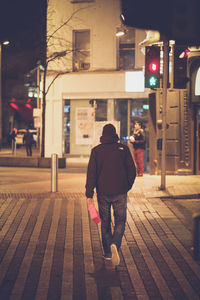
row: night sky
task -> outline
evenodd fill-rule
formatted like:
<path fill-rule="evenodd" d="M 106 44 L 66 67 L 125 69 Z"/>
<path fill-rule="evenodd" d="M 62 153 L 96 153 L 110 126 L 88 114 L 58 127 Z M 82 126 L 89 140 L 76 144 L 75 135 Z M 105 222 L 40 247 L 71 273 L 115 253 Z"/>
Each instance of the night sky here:
<path fill-rule="evenodd" d="M 25 72 L 34 67 L 38 59 L 40 59 L 44 50 L 43 50 L 45 30 L 45 4 L 46 0 L 0 0 L 0 43 L 6 39 L 10 40 L 10 45 L 6 49 L 3 45 L 3 68 L 7 70 L 7 73 L 14 74 L 21 73 Z"/>

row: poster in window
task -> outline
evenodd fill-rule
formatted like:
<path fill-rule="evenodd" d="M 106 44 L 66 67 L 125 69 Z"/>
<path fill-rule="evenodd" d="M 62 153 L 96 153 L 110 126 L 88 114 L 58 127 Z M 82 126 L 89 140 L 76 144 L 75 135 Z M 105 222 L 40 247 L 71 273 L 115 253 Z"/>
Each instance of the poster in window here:
<path fill-rule="evenodd" d="M 76 144 L 92 144 L 93 140 L 93 127 L 94 123 L 93 114 L 93 108 L 83 107 L 77 107 L 76 110 Z"/>

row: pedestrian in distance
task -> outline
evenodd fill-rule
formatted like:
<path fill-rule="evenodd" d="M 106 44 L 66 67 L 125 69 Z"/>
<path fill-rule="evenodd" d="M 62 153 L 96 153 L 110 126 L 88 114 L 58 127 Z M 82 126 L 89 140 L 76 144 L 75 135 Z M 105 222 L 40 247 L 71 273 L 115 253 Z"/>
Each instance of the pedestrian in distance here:
<path fill-rule="evenodd" d="M 27 156 L 32 156 L 32 146 L 34 142 L 33 136 L 31 132 L 30 132 L 27 128 L 23 138 L 23 144 L 25 144 Z"/>
<path fill-rule="evenodd" d="M 100 139 L 100 144 L 92 149 L 88 165 L 86 184 L 86 194 L 88 205 L 93 205 L 94 201 L 93 197 L 95 187 L 96 189 L 97 197 L 100 219 L 101 217 L 101 224 L 102 242 L 104 253 L 103 258 L 106 260 L 112 260 L 113 265 L 117 266 L 120 262 L 119 251 L 121 244 L 126 222 L 127 198 L 127 192 L 131 189 L 136 177 L 136 168 L 129 149 L 126 145 L 119 143 L 119 139 L 115 128 L 112 124 L 108 124 L 103 127 L 102 135 Z M 114 216 L 114 230 L 111 229 L 111 207 L 113 208 Z"/>
<path fill-rule="evenodd" d="M 14 154 L 15 150 L 16 142 L 16 138 L 17 132 L 18 132 L 16 128 L 13 128 L 10 133 L 11 143 L 12 151 Z"/>
<path fill-rule="evenodd" d="M 133 153 L 136 166 L 137 170 L 137 176 L 143 176 L 144 170 L 144 152 L 146 143 L 145 140 L 145 133 L 143 127 L 142 129 L 142 124 L 140 121 L 136 121 L 135 123 L 133 135 L 130 138 L 130 142 L 133 146 Z"/>

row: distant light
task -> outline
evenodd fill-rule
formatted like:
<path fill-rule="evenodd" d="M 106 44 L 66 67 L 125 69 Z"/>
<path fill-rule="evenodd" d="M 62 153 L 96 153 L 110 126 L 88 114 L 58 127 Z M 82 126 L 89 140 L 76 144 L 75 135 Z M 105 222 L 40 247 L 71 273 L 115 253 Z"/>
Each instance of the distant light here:
<path fill-rule="evenodd" d="M 142 106 L 143 110 L 149 110 L 149 104 L 145 104 Z"/>
<path fill-rule="evenodd" d="M 128 92 L 144 92 L 144 72 L 142 71 L 135 71 L 131 72 L 126 72 L 125 75 L 125 91 Z"/>
<path fill-rule="evenodd" d="M 18 105 L 14 103 L 10 103 L 10 106 L 14 109 L 18 111 L 19 109 Z"/>
<path fill-rule="evenodd" d="M 179 56 L 179 58 L 183 59 L 184 58 L 188 57 L 188 56 L 191 51 L 189 49 L 185 49 Z"/>
<path fill-rule="evenodd" d="M 24 105 L 29 109 L 32 109 L 32 106 L 28 103 Z"/>
<path fill-rule="evenodd" d="M 11 43 L 7 40 L 1 43 L 4 45 L 9 45 Z"/>
<path fill-rule="evenodd" d="M 121 36 L 125 35 L 125 32 L 122 30 L 121 30 L 117 32 L 116 35 L 117 37 L 121 37 Z"/>
<path fill-rule="evenodd" d="M 120 16 L 123 21 L 125 21 L 125 18 L 123 14 L 120 15 Z"/>

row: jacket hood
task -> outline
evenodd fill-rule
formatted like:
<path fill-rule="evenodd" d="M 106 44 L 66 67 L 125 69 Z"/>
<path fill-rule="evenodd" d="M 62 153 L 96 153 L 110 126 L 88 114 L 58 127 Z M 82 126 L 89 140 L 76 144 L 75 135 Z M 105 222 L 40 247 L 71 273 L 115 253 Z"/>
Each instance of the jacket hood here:
<path fill-rule="evenodd" d="M 116 132 L 115 126 L 114 126 L 111 124 L 107 124 L 103 127 L 102 136 L 100 138 L 100 142 L 103 143 L 116 143 L 119 139 L 119 138 Z"/>
<path fill-rule="evenodd" d="M 100 142 L 103 143 L 114 143 L 118 141 L 119 139 L 118 135 L 117 135 L 115 127 L 111 124 L 106 124 L 103 128 L 102 135 L 100 139 Z"/>

